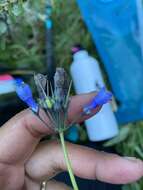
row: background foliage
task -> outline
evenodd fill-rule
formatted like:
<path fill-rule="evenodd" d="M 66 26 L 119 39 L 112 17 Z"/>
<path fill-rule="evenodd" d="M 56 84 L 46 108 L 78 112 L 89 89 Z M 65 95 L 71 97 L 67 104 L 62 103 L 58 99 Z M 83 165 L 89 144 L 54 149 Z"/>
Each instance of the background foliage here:
<path fill-rule="evenodd" d="M 15 69 L 26 69 L 26 73 L 29 70 L 35 71 L 36 70 L 44 71 L 45 59 L 45 25 L 44 25 L 46 0 L 37 1 L 31 0 L 24 1 L 20 0 L 19 1 L 13 0 L 0 0 L 0 68 Z M 89 50 L 92 55 L 98 58 L 95 48 L 93 45 L 91 38 L 86 28 L 83 23 L 81 16 L 76 4 L 75 0 L 52 0 L 53 10 L 52 18 L 54 23 L 53 34 L 54 32 L 54 53 L 57 66 L 63 66 L 68 69 L 71 62 L 71 55 L 70 50 L 72 46 L 76 43 L 80 43 Z M 134 156 L 143 159 L 143 122 L 137 122 L 126 126 L 122 126 L 120 132 L 119 136 L 112 140 L 106 143 L 105 146 L 111 146 L 116 145 L 117 151 L 121 154 L 127 156 Z M 124 186 L 123 189 L 126 190 L 143 190 L 143 180 L 141 180 L 133 184 Z M 107 80 L 107 77 L 104 78 Z"/>

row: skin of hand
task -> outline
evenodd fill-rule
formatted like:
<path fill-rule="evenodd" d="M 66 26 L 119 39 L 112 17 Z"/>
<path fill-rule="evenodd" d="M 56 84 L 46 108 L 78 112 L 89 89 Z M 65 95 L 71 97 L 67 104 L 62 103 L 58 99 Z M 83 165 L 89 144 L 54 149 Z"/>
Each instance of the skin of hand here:
<path fill-rule="evenodd" d="M 39 142 L 46 135 L 50 135 L 54 132 L 49 128 L 45 127 L 43 123 L 28 109 L 21 112 L 14 117 L 6 123 L 0 129 L 0 189 L 5 190 L 40 190 L 41 182 L 45 180 L 48 180 L 46 187 L 49 190 L 68 190 L 71 188 L 66 185 L 50 179 L 60 172 L 67 170 L 66 169 L 66 165 L 64 159 L 63 153 L 59 142 L 55 140 Z M 83 178 L 90 179 L 96 179 L 107 182 L 115 184 L 123 184 L 130 183 L 137 180 L 143 176 L 143 162 L 140 160 L 135 158 L 121 157 L 117 155 L 98 151 L 86 147 L 70 144 L 72 143 L 67 143 L 67 146 L 74 173 L 78 176 Z M 91 93 L 89 94 L 85 94 L 72 97 L 71 100 L 68 113 L 68 123 L 72 122 L 76 116 L 82 112 L 82 106 L 90 102 L 95 95 L 95 93 Z M 100 108 L 98 108 L 93 111 L 94 113 L 98 112 Z M 83 117 L 79 122 L 87 119 L 87 117 Z M 47 123 L 49 122 L 47 119 Z"/>

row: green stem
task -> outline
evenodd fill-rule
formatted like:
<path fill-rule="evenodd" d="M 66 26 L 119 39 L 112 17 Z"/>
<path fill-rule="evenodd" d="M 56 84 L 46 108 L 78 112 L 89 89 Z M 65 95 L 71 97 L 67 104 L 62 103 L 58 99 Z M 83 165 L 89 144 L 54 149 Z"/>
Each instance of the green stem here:
<path fill-rule="evenodd" d="M 64 133 L 62 130 L 60 133 L 59 131 L 60 139 L 61 143 L 64 154 L 64 156 L 66 163 L 69 174 L 73 188 L 74 190 L 78 190 L 78 187 L 73 173 L 71 164 L 70 159 L 69 159 L 67 150 L 64 139 Z"/>

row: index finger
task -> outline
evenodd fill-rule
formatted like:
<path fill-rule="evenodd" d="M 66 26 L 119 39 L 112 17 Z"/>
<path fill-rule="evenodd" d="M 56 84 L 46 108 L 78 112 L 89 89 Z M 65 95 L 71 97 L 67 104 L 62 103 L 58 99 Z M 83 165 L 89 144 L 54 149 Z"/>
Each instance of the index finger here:
<path fill-rule="evenodd" d="M 97 150 L 79 145 L 72 144 L 67 142 L 66 144 L 73 171 L 76 176 L 87 179 L 97 179 L 106 182 L 116 184 L 124 184 L 133 182 L 143 177 L 143 161 L 132 157 L 122 157 L 115 154 L 97 151 Z M 49 141 L 47 142 L 45 141 L 40 143 L 35 151 L 26 164 L 26 171 L 28 175 L 33 180 L 38 182 L 44 180 L 50 179 L 54 176 L 63 171 L 67 171 L 67 166 L 64 157 L 62 149 L 58 141 Z M 56 157 L 55 155 L 56 152 Z"/>

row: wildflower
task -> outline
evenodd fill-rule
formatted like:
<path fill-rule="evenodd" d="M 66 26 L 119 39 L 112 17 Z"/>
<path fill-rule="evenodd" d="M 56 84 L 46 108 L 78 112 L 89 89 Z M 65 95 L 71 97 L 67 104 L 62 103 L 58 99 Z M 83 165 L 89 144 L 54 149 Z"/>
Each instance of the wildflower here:
<path fill-rule="evenodd" d="M 52 125 L 54 130 L 57 131 L 63 131 L 65 130 L 67 126 L 65 126 L 67 114 L 68 104 L 69 100 L 68 98 L 69 94 L 68 94 L 70 86 L 69 88 L 69 86 L 67 74 L 63 68 L 57 68 L 54 77 L 54 88 L 51 87 L 51 85 L 47 79 L 47 76 L 40 74 L 35 74 L 34 76 L 35 84 L 36 84 L 39 95 L 39 105 L 45 112 L 50 121 L 53 125 Z M 41 118 L 43 116 L 38 115 L 38 117 L 40 117 Z M 51 91 L 51 96 L 50 93 L 50 89 Z"/>
<path fill-rule="evenodd" d="M 26 103 L 32 110 L 33 111 L 36 113 L 38 112 L 38 105 L 33 98 L 31 90 L 28 84 L 24 83 L 24 81 L 20 79 L 17 79 L 16 82 L 16 92 L 20 99 Z"/>
<path fill-rule="evenodd" d="M 107 103 L 107 102 L 111 100 L 112 96 L 112 93 L 105 90 L 107 89 L 104 87 L 102 87 L 98 93 L 93 99 L 90 103 L 83 108 L 83 112 L 86 114 L 90 114 L 92 110 L 96 108 L 98 106 L 102 106 L 102 105 Z"/>
<path fill-rule="evenodd" d="M 48 83 L 47 76 L 39 73 L 34 75 L 35 84 L 36 84 L 39 95 L 39 100 L 40 100 L 39 102 L 43 108 L 49 107 L 47 108 L 52 108 L 52 104 L 50 99 L 49 96 L 49 88 Z"/>
<path fill-rule="evenodd" d="M 62 108 L 64 105 L 68 91 L 69 86 L 68 82 L 68 78 L 66 73 L 64 69 L 62 68 L 57 68 L 56 71 L 54 78 L 54 86 L 55 84 L 54 91 L 55 101 L 54 108 L 55 110 L 59 110 L 62 109 Z"/>
<path fill-rule="evenodd" d="M 45 99 L 47 95 L 46 93 L 47 83 L 47 77 L 39 73 L 37 74 L 35 74 L 34 77 L 35 83 L 39 94 L 39 98 L 41 99 Z"/>

